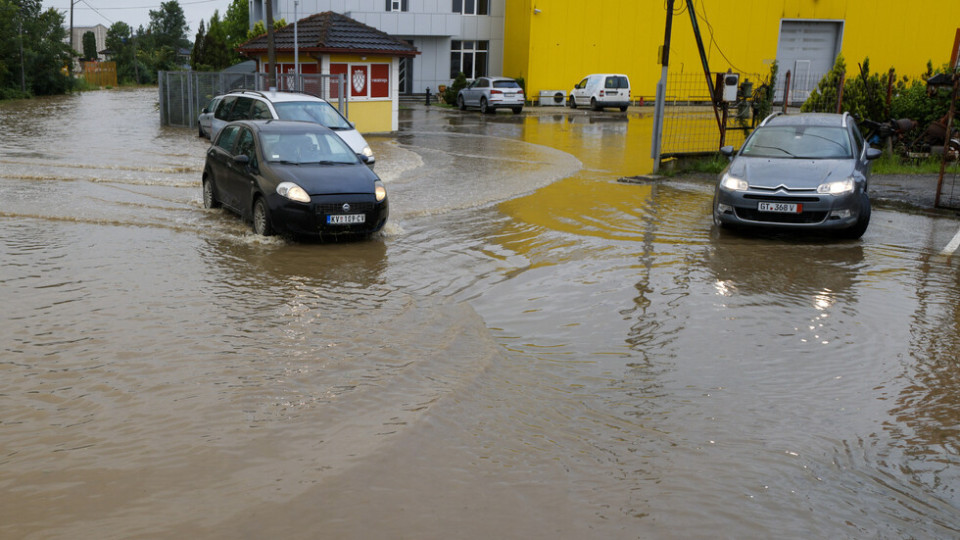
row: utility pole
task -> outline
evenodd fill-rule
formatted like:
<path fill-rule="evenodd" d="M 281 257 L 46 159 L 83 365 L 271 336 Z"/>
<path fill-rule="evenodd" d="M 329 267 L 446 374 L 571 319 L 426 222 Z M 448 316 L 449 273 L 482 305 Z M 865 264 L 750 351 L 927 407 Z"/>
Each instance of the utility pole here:
<path fill-rule="evenodd" d="M 653 173 L 656 174 L 659 170 L 661 152 L 662 148 L 663 118 L 665 106 L 665 96 L 667 83 L 670 47 L 674 6 L 674 0 L 667 0 L 666 13 L 666 19 L 664 41 L 660 60 L 662 65 L 661 78 L 657 85 L 653 132 L 651 154 L 653 161 Z"/>
<path fill-rule="evenodd" d="M 268 41 L 268 69 L 267 82 L 268 90 L 276 90 L 276 54 L 273 28 L 274 24 L 272 0 L 266 0 L 266 21 Z"/>

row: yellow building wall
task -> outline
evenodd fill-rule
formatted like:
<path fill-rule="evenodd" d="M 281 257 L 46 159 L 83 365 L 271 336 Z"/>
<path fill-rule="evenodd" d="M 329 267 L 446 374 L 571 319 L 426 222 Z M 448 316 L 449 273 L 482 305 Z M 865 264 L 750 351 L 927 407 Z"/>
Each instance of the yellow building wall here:
<path fill-rule="evenodd" d="M 850 72 L 868 56 L 872 72 L 884 72 L 893 66 L 899 76 L 919 77 L 930 60 L 937 67 L 948 62 L 955 33 L 960 24 L 960 0 L 934 0 L 921 6 L 899 0 L 697 0 L 693 1 L 711 72 L 724 72 L 729 68 L 756 82 L 766 78 L 777 51 L 781 20 L 800 19 L 844 21 L 840 48 Z M 624 73 L 630 76 L 634 97 L 653 98 L 660 75 L 658 49 L 664 41 L 665 0 L 595 0 L 587 4 L 566 0 L 509 0 L 506 5 L 504 75 L 525 78 L 529 98 L 534 100 L 540 90 L 569 90 L 587 73 Z M 670 73 L 703 73 L 685 0 L 675 1 L 670 58 Z"/>
<path fill-rule="evenodd" d="M 393 101 L 350 101 L 348 105 L 349 111 L 349 120 L 355 124 L 358 131 L 362 133 L 371 133 L 390 132 L 394 130 L 392 119 L 393 111 Z"/>

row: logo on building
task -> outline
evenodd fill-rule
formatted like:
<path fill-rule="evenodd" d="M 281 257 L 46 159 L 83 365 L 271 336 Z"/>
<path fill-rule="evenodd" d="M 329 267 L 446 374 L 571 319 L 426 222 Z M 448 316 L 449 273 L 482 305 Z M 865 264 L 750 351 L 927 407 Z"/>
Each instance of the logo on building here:
<path fill-rule="evenodd" d="M 366 85 L 366 74 L 364 70 L 360 69 L 355 69 L 353 73 L 352 78 L 353 88 L 355 93 L 360 93 L 365 91 Z"/>

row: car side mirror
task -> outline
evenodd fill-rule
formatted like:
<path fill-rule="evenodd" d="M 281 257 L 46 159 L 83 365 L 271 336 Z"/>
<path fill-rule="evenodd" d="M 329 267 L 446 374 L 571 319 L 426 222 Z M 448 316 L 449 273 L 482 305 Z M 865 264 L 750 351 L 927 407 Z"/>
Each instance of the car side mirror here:
<path fill-rule="evenodd" d="M 204 114 L 205 114 L 209 113 L 209 109 L 206 107 L 204 107 L 201 112 Z"/>
<path fill-rule="evenodd" d="M 724 146 L 719 149 L 720 153 L 729 158 L 733 156 L 735 152 L 735 148 L 733 146 L 727 145 L 728 146 Z"/>
<path fill-rule="evenodd" d="M 233 161 L 239 165 L 243 165 L 245 166 L 250 164 L 250 160 L 249 156 L 242 154 L 233 157 Z"/>
<path fill-rule="evenodd" d="M 874 160 L 882 156 L 882 150 L 873 148 L 868 148 L 866 152 L 866 156 L 867 160 Z"/>

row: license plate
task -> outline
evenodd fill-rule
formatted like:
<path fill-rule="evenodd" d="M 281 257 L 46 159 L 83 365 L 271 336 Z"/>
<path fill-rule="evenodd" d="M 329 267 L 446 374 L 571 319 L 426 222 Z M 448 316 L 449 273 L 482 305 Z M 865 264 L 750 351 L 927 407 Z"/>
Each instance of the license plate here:
<path fill-rule="evenodd" d="M 341 215 L 328 215 L 327 218 L 326 223 L 332 225 L 361 224 L 365 222 L 365 214 L 345 214 Z"/>
<path fill-rule="evenodd" d="M 780 203 L 760 202 L 758 205 L 758 211 L 764 212 L 783 213 L 802 213 L 802 204 L 788 203 Z"/>

